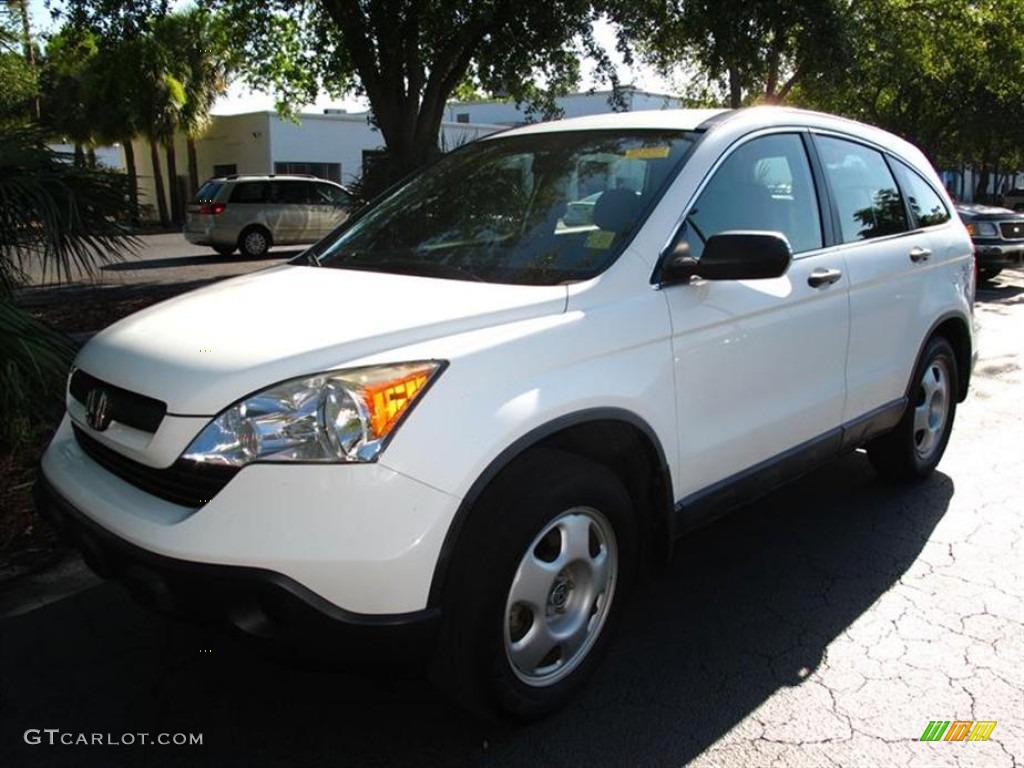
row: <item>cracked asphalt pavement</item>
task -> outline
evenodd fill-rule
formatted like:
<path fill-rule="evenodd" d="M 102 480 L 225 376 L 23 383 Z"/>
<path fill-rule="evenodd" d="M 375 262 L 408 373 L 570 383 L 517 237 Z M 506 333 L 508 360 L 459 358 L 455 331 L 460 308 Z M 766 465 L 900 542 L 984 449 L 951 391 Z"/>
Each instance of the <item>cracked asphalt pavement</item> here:
<path fill-rule="evenodd" d="M 995 284 L 979 288 L 980 360 L 944 460 L 933 477 L 918 487 L 890 487 L 875 477 L 862 453 L 853 454 L 681 541 L 668 571 L 636 592 L 612 651 L 585 692 L 564 711 L 532 727 L 512 728 L 479 724 L 440 699 L 426 683 L 380 664 L 368 676 L 319 670 L 268 659 L 226 635 L 173 622 L 140 609 L 117 585 L 98 584 L 44 607 L 0 620 L 0 765 L 378 766 L 433 765 L 474 766 L 885 766 L 1016 766 L 1024 764 L 1024 562 L 1020 481 L 1024 427 L 1024 273 L 1007 271 Z M 26 745 L 24 731 L 54 727 L 71 734 L 202 733 L 202 746 L 74 746 Z M 920 737 L 931 720 L 996 720 L 989 741 L 921 742 Z"/>

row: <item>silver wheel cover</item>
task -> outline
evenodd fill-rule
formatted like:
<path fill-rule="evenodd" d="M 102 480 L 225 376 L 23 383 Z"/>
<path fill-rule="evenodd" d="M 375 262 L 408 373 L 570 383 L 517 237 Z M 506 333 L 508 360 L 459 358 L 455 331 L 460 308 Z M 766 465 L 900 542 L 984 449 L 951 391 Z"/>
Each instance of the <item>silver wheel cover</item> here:
<path fill-rule="evenodd" d="M 521 559 L 511 585 L 505 606 L 503 635 L 506 655 L 512 670 L 519 680 L 531 687 L 550 686 L 565 678 L 585 659 L 603 628 L 613 601 L 618 573 L 618 549 L 613 527 L 602 513 L 589 507 L 575 507 L 563 513 L 547 524 L 531 543 Z"/>
<path fill-rule="evenodd" d="M 920 461 L 927 462 L 939 448 L 948 421 L 951 401 L 951 378 L 947 359 L 940 357 L 932 361 L 925 370 L 920 383 L 921 391 L 914 406 L 913 425 L 913 436 L 916 455 Z"/>

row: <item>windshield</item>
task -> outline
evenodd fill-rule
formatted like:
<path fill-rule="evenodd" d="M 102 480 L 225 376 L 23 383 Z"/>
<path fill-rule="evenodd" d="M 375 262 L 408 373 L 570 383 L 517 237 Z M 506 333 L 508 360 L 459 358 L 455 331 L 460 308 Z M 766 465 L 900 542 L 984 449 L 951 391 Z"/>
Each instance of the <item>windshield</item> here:
<path fill-rule="evenodd" d="M 323 266 L 513 284 L 552 285 L 592 278 L 610 266 L 677 171 L 698 134 L 691 131 L 584 131 L 525 135 L 479 141 L 447 156 L 415 176 L 382 201 L 309 251 L 310 262 Z"/>

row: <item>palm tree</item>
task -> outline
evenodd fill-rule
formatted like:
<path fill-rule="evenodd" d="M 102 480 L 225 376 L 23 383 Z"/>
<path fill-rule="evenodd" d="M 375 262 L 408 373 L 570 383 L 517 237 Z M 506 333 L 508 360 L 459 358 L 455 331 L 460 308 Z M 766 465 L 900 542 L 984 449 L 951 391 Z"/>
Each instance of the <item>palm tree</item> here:
<path fill-rule="evenodd" d="M 181 47 L 178 52 L 184 66 L 184 81 L 186 100 L 180 115 L 180 125 L 186 135 L 188 152 L 189 194 L 194 194 L 199 188 L 199 179 L 196 142 L 207 130 L 211 121 L 210 112 L 218 97 L 225 93 L 230 75 L 237 63 L 236 47 L 231 45 L 224 26 L 219 19 L 204 8 L 196 8 L 179 15 L 183 34 L 180 38 Z"/>
<path fill-rule="evenodd" d="M 93 128 L 101 142 L 120 143 L 124 151 L 128 185 L 129 220 L 132 226 L 139 226 L 138 181 L 133 141 L 142 132 L 144 104 L 143 84 L 139 77 L 125 76 L 125 72 L 139 72 L 142 68 L 141 45 L 137 39 L 106 40 L 91 61 L 85 76 L 86 91 L 89 95 L 90 112 Z"/>
<path fill-rule="evenodd" d="M 158 210 L 162 226 L 169 226 L 170 219 L 158 147 L 162 145 L 169 146 L 167 154 L 172 197 L 176 199 L 176 166 L 173 148 L 173 142 L 181 109 L 186 100 L 184 88 L 179 78 L 175 76 L 171 63 L 173 54 L 160 36 L 153 34 L 139 40 L 142 46 L 140 75 L 143 87 L 142 110 L 142 131 L 150 145 L 150 156 L 153 168 Z"/>
<path fill-rule="evenodd" d="M 94 146 L 93 123 L 85 79 L 88 68 L 99 47 L 99 37 L 88 29 L 65 27 L 49 39 L 41 72 L 41 104 L 42 124 L 55 136 L 70 141 L 75 146 L 75 164 L 86 165 L 86 150 Z"/>

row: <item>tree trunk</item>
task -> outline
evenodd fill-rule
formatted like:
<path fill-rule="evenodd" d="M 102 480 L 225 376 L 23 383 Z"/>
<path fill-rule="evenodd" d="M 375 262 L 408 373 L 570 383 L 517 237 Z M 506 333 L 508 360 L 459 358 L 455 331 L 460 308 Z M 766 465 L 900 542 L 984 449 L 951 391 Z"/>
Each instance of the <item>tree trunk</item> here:
<path fill-rule="evenodd" d="M 81 143 L 75 141 L 74 146 L 74 165 L 77 167 L 85 167 L 85 155 L 83 147 Z"/>
<path fill-rule="evenodd" d="M 158 142 L 152 139 L 149 140 L 151 158 L 158 211 L 161 226 L 165 228 L 169 226 L 169 220 L 166 195 L 158 148 Z"/>
<path fill-rule="evenodd" d="M 174 137 L 172 136 L 169 140 L 165 142 L 165 147 L 168 176 L 168 182 L 170 194 L 170 203 L 171 219 L 174 224 L 180 224 L 183 219 L 183 210 L 177 173 L 176 152 Z"/>
<path fill-rule="evenodd" d="M 86 160 L 87 166 L 91 169 L 95 169 L 97 166 L 97 161 L 95 149 L 93 146 L 89 146 L 86 151 Z"/>
<path fill-rule="evenodd" d="M 189 181 L 189 194 L 190 198 L 198 192 L 199 186 L 199 180 L 196 138 L 189 136 L 187 139 L 188 173 Z"/>
<path fill-rule="evenodd" d="M 729 67 L 729 88 L 730 108 L 737 109 L 742 106 L 742 87 L 740 79 L 740 73 L 737 66 L 733 65 Z"/>
<path fill-rule="evenodd" d="M 19 3 L 11 3 L 16 7 L 20 5 L 21 19 L 21 33 L 24 56 L 34 79 L 37 75 L 37 63 L 35 59 L 35 52 L 32 40 L 31 29 L 30 13 L 28 0 L 23 0 Z M 37 92 L 31 99 L 31 117 L 38 122 L 41 117 L 41 102 L 40 97 Z"/>
<path fill-rule="evenodd" d="M 983 160 L 982 164 L 977 177 L 974 198 L 975 202 L 985 203 L 989 202 L 987 196 L 990 177 L 990 169 L 987 160 Z"/>
<path fill-rule="evenodd" d="M 137 171 L 133 145 L 131 137 L 127 137 L 122 140 L 122 146 L 124 151 L 126 168 L 129 185 L 129 198 L 128 202 L 129 214 L 129 221 L 132 227 L 139 227 L 138 186 Z"/>

